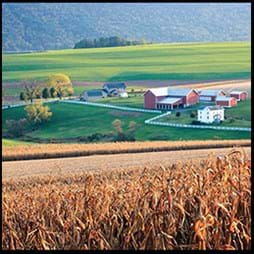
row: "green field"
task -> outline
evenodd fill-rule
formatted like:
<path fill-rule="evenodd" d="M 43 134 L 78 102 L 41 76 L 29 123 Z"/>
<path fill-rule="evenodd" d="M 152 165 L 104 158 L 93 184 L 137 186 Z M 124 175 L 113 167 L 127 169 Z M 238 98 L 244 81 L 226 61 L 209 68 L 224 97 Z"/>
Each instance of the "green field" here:
<path fill-rule="evenodd" d="M 27 142 L 18 140 L 7 139 L 3 138 L 2 141 L 2 145 L 5 147 L 14 147 L 18 145 L 30 145 L 35 144 L 31 142 Z"/>
<path fill-rule="evenodd" d="M 186 129 L 147 125 L 143 124 L 145 120 L 154 116 L 154 114 L 122 111 L 102 108 L 82 105 L 68 104 L 60 102 L 60 103 L 48 105 L 53 113 L 52 119 L 35 131 L 28 130 L 27 136 L 44 139 L 47 138 L 56 138 L 60 139 L 80 137 L 97 133 L 106 134 L 113 131 L 112 122 L 117 118 L 123 121 L 125 129 L 131 120 L 137 122 L 136 140 L 196 140 L 219 139 L 250 139 L 250 132 L 223 131 L 209 130 Z M 3 123 L 2 127 L 4 131 L 6 127 L 5 121 L 8 119 L 18 119 L 25 116 L 24 107 L 3 110 L 2 119 Z"/>
<path fill-rule="evenodd" d="M 58 73 L 64 73 L 70 76 L 72 80 L 83 81 L 113 81 L 144 80 L 184 80 L 241 79 L 250 78 L 251 58 L 251 42 L 226 42 L 221 43 L 189 43 L 167 44 L 160 44 L 124 47 L 87 49 L 72 49 L 21 54 L 2 54 L 2 80 L 5 82 L 10 82 L 35 79 L 40 80 L 46 79 L 48 75 Z"/>
<path fill-rule="evenodd" d="M 128 98 L 110 97 L 105 98 L 95 101 L 99 103 L 104 103 L 109 104 L 121 106 L 133 107 L 140 108 L 144 108 L 144 97 L 142 96 L 137 96 L 129 95 L 129 97 Z"/>

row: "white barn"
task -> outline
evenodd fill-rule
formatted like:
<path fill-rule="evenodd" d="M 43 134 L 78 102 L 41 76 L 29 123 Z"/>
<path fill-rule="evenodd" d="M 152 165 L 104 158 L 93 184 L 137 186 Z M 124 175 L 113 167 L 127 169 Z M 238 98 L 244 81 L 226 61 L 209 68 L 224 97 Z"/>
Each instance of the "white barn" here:
<path fill-rule="evenodd" d="M 205 123 L 210 123 L 222 121 L 224 120 L 224 108 L 219 106 L 208 106 L 206 107 L 198 110 L 198 121 Z"/>

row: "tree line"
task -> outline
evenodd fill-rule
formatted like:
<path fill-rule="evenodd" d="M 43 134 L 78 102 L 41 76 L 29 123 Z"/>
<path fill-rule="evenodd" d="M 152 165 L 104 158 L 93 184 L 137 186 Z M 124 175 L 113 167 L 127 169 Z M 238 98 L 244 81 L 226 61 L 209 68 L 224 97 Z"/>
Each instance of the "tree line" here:
<path fill-rule="evenodd" d="M 86 38 L 80 41 L 75 44 L 74 49 L 83 48 L 91 48 L 106 47 L 110 47 L 125 46 L 138 45 L 151 44 L 151 42 L 148 42 L 143 39 L 141 40 L 128 40 L 115 36 L 111 36 L 113 37 L 102 37 L 98 39 L 86 39 Z"/>
<path fill-rule="evenodd" d="M 31 104 L 33 101 L 33 99 L 40 99 L 56 98 L 58 97 L 60 99 L 65 96 L 70 96 L 74 94 L 74 90 L 70 79 L 67 75 L 63 74 L 55 74 L 49 76 L 46 82 L 46 85 L 39 85 L 34 81 L 30 83 L 24 82 L 23 84 L 25 88 L 24 91 L 20 91 L 20 100 L 26 100 L 24 101 L 30 100 Z"/>

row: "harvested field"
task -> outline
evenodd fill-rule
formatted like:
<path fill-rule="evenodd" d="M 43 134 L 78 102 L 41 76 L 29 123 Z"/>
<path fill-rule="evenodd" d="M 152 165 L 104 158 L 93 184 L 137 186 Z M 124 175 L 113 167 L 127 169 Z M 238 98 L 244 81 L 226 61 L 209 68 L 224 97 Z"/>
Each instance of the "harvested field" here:
<path fill-rule="evenodd" d="M 149 250 L 251 250 L 251 164 L 247 155 L 241 150 L 235 150 L 224 156 L 210 156 L 200 162 L 178 162 L 176 157 L 173 164 L 130 169 L 102 170 L 91 172 L 53 176 L 34 177 L 23 179 L 3 181 L 2 232 L 2 249 L 7 250 L 27 249 L 34 250 L 77 249 L 88 250 L 108 249 Z M 73 164 L 70 169 L 74 168 Z"/>
<path fill-rule="evenodd" d="M 39 159 L 55 158 L 66 157 L 83 156 L 103 154 L 135 153 L 142 152 L 167 151 L 171 151 L 189 149 L 221 148 L 227 147 L 240 146 L 250 146 L 251 142 L 250 140 L 210 140 L 206 141 L 168 141 L 134 142 L 123 142 L 89 144 L 57 144 L 23 145 L 18 145 L 14 147 L 3 147 L 2 156 L 2 160 L 6 161 L 11 160 Z"/>
<path fill-rule="evenodd" d="M 177 160 L 181 161 L 198 160 L 206 158 L 208 154 L 223 155 L 232 150 L 232 148 L 219 148 L 215 149 L 208 149 L 178 151 L 156 152 L 137 153 L 127 154 L 97 155 L 85 157 L 68 158 L 48 159 L 39 160 L 19 161 L 2 162 L 2 179 L 18 179 L 22 177 L 27 177 L 50 174 L 53 175 L 60 175 L 68 173 L 73 173 L 85 171 L 107 170 L 123 168 L 128 169 L 133 167 L 138 168 L 146 166 L 154 166 L 162 164 L 165 166 L 172 164 Z M 243 148 L 250 157 L 251 152 L 250 147 Z"/>

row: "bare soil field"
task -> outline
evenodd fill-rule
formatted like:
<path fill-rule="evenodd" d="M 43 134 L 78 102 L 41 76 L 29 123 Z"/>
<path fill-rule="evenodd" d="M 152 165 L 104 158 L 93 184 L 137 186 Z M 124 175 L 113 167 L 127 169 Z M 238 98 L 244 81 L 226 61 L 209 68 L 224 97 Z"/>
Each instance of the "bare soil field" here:
<path fill-rule="evenodd" d="M 222 156 L 233 150 L 232 148 L 221 148 L 219 149 L 186 150 L 180 151 L 154 152 L 126 154 L 104 155 L 97 155 L 86 157 L 52 159 L 6 162 L 2 162 L 2 176 L 3 180 L 18 179 L 22 177 L 28 177 L 44 175 L 62 175 L 68 173 L 78 173 L 83 171 L 98 170 L 121 169 L 142 168 L 145 166 L 157 166 L 163 164 L 163 166 L 171 165 L 177 161 L 187 161 L 205 159 L 207 158 L 209 154 L 213 154 L 217 156 Z M 246 147 L 244 148 L 237 148 L 245 151 L 250 158 L 251 151 L 251 147 Z"/>

